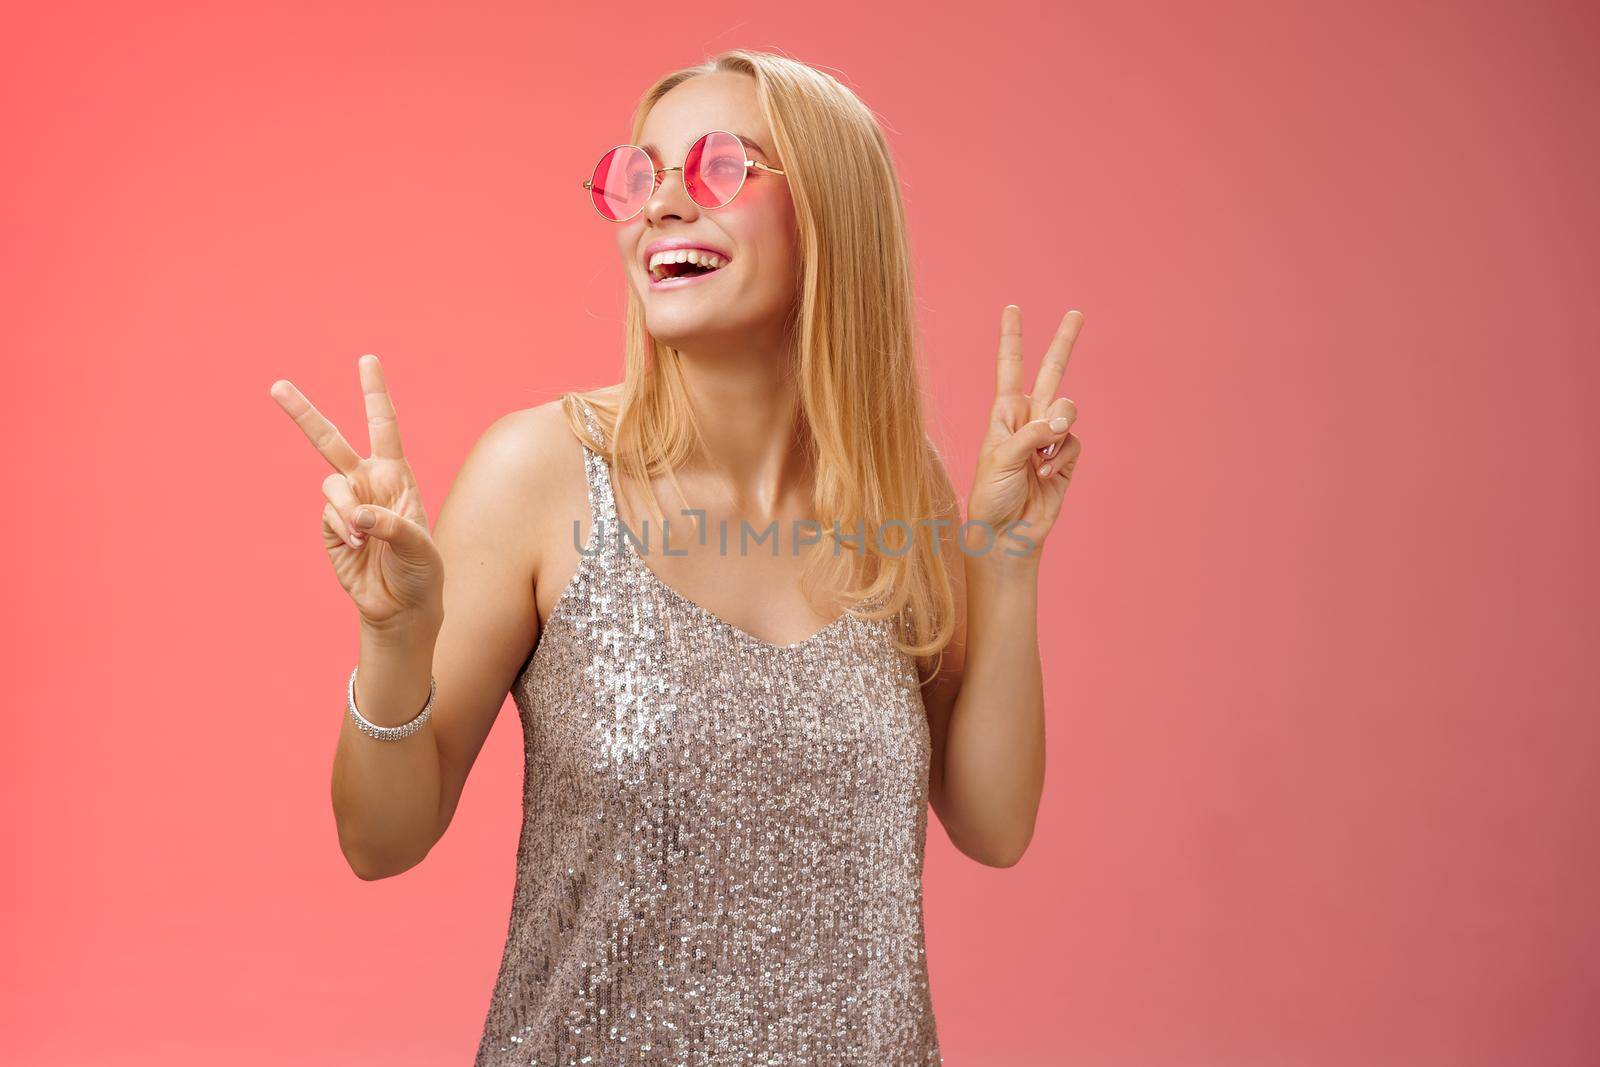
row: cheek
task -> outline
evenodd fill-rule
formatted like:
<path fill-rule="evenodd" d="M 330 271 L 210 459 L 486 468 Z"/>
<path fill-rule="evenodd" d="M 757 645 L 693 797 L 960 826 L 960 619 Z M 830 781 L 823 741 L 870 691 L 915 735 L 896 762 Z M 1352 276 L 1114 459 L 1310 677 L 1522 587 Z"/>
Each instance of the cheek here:
<path fill-rule="evenodd" d="M 616 230 L 615 239 L 615 246 L 618 254 L 625 266 L 631 265 L 634 253 L 638 246 L 640 235 L 640 227 L 635 221 L 619 226 L 612 224 Z"/>
<path fill-rule="evenodd" d="M 764 284 L 789 287 L 798 272 L 799 241 L 791 206 L 785 196 L 781 202 L 752 202 L 737 219 L 728 219 L 724 226 L 740 247 L 756 252 L 757 271 Z"/>

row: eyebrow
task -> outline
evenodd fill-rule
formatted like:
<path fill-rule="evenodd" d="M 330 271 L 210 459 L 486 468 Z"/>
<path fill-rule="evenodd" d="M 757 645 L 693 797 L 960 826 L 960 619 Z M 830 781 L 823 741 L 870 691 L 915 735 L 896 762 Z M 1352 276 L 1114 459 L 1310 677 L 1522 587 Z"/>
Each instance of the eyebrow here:
<path fill-rule="evenodd" d="M 768 159 L 772 158 L 770 154 L 755 140 L 741 133 L 733 131 L 725 131 L 732 133 L 745 145 Z M 639 146 L 652 156 L 659 159 L 662 154 L 657 146 L 649 144 L 643 144 Z"/>

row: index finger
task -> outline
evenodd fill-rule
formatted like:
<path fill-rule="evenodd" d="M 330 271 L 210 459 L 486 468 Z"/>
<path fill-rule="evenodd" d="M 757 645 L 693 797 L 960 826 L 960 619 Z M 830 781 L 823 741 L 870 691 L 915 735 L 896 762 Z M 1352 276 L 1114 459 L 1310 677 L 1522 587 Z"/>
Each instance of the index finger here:
<path fill-rule="evenodd" d="M 362 459 L 343 437 L 335 426 L 313 406 L 305 396 L 287 379 L 274 382 L 270 392 L 274 399 L 294 420 L 311 442 L 335 469 L 346 475 L 353 473 L 360 466 Z"/>
<path fill-rule="evenodd" d="M 1024 375 L 1024 358 L 1021 331 L 1021 314 L 1018 305 L 1010 304 L 1003 309 L 1001 334 L 997 362 L 996 393 L 997 397 L 1021 394 Z"/>

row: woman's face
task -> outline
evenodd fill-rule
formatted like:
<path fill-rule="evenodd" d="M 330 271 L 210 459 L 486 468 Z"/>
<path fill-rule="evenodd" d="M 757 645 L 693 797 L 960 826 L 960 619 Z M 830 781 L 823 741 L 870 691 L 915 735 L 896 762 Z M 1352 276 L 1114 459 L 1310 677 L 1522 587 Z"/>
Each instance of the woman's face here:
<path fill-rule="evenodd" d="M 701 208 L 687 194 L 680 170 L 665 173 L 658 189 L 639 214 L 616 228 L 616 238 L 627 276 L 641 300 L 649 333 L 671 347 L 693 351 L 731 346 L 736 352 L 779 343 L 796 300 L 798 272 L 798 233 L 787 179 L 750 167 L 744 185 L 730 203 L 714 209 Z M 681 166 L 693 142 L 711 129 L 746 136 L 761 148 L 745 146 L 750 158 L 780 169 L 770 131 L 757 104 L 754 79 L 738 73 L 718 72 L 691 78 L 670 90 L 648 113 L 639 141 L 662 167 Z M 716 271 L 690 282 L 652 284 L 648 247 L 659 240 L 684 238 L 720 254 L 727 263 Z"/>

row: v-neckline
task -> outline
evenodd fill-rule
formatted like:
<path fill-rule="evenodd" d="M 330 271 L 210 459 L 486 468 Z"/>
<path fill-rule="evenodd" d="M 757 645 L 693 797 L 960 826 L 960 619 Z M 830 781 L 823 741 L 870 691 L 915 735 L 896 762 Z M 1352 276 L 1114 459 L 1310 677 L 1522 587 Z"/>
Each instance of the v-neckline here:
<path fill-rule="evenodd" d="M 621 554 L 640 570 L 651 585 L 672 600 L 713 626 L 724 628 L 741 641 L 762 651 L 773 653 L 799 652 L 824 641 L 834 630 L 847 627 L 852 617 L 848 610 L 806 638 L 793 643 L 781 644 L 765 640 L 734 624 L 690 598 L 665 581 L 649 566 L 638 552 L 631 538 L 624 534 L 616 537 L 621 543 Z M 603 507 L 591 507 L 591 524 L 598 520 L 621 525 L 620 510 L 611 466 L 602 451 L 585 443 L 584 448 L 598 464 L 605 488 Z M 606 439 L 586 401 L 579 398 L 586 422 L 598 442 Z"/>
<path fill-rule="evenodd" d="M 713 625 L 724 628 L 741 640 L 766 651 L 777 652 L 797 652 L 822 641 L 834 630 L 848 625 L 852 615 L 846 611 L 814 633 L 794 643 L 782 644 L 763 639 L 736 625 L 690 598 L 662 579 L 645 561 L 630 538 L 624 534 L 616 538 L 622 543 L 621 553 L 645 575 L 647 580 L 671 599 Z"/>

